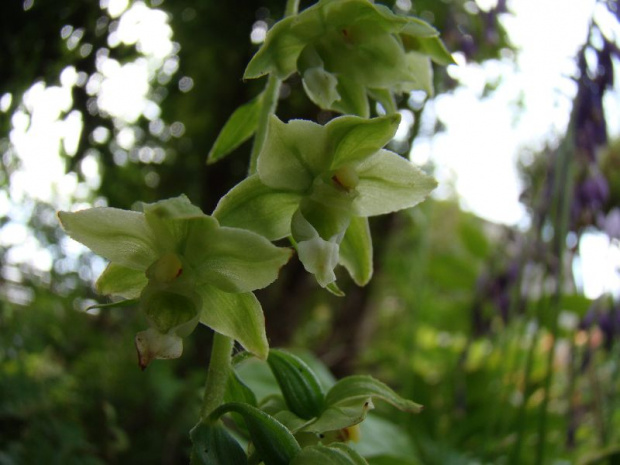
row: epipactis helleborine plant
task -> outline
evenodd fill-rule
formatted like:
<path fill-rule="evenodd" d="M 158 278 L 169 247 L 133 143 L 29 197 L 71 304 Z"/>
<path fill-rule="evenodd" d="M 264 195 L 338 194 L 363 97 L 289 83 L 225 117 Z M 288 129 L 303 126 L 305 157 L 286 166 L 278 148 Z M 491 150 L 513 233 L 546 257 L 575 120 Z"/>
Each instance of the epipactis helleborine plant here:
<path fill-rule="evenodd" d="M 141 212 L 105 207 L 87 209 L 73 213 L 59 212 L 59 219 L 67 234 L 111 262 L 96 282 L 98 293 L 136 300 L 147 318 L 150 328 L 137 334 L 135 339 L 140 365 L 144 368 L 154 359 L 178 358 L 182 352 L 182 339 L 201 323 L 224 335 L 237 340 L 249 351 L 264 359 L 269 354 L 262 309 L 252 290 L 265 287 L 276 279 L 280 268 L 287 262 L 291 254 L 290 249 L 276 247 L 263 237 L 250 231 L 220 226 L 216 219 L 205 214 L 184 196 L 150 204 L 144 204 Z"/>
<path fill-rule="evenodd" d="M 392 139 L 399 125 L 400 114 L 368 119 L 353 116 L 344 116 L 334 119 L 324 126 L 305 120 L 294 120 L 284 123 L 274 116 L 270 120 L 267 137 L 258 158 L 257 173 L 245 179 L 221 199 L 213 214 L 222 224 L 251 230 L 271 240 L 292 236 L 299 256 L 307 271 L 314 274 L 320 285 L 338 294 L 334 269 L 339 262 L 345 267 L 358 285 L 365 285 L 372 276 L 372 246 L 367 217 L 389 213 L 414 206 L 423 200 L 436 186 L 436 181 L 399 155 L 381 148 Z"/>
<path fill-rule="evenodd" d="M 429 96 L 433 94 L 431 61 L 445 65 L 455 62 L 440 40 L 438 31 L 427 23 L 415 17 L 397 15 L 384 5 L 376 4 L 369 0 L 322 0 L 298 14 L 281 20 L 270 29 L 262 46 L 247 66 L 244 78 L 256 78 L 272 72 L 280 79 L 285 79 L 297 70 L 301 78 L 308 97 L 321 108 L 369 117 L 368 95 L 380 102 L 387 109 L 394 110 L 392 99 L 393 94 L 423 89 Z"/>

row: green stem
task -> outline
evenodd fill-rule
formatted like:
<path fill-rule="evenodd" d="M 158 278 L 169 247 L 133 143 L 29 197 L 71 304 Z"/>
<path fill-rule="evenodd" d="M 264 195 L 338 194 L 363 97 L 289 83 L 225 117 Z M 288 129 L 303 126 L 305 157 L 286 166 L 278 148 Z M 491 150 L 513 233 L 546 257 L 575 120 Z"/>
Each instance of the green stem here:
<path fill-rule="evenodd" d="M 216 332 L 214 334 L 213 343 L 207 378 L 201 411 L 201 420 L 205 422 L 209 414 L 222 404 L 231 368 L 231 356 L 234 342 L 233 339 Z"/>
<path fill-rule="evenodd" d="M 249 169 L 249 175 L 255 174 L 257 170 L 257 161 L 267 135 L 269 119 L 271 115 L 275 114 L 281 85 L 282 81 L 276 77 L 274 73 L 270 73 L 266 86 L 262 96 L 261 110 L 259 116 L 258 124 L 251 153 Z M 299 4 L 299 0 L 287 0 L 284 17 L 291 16 L 297 14 Z"/>

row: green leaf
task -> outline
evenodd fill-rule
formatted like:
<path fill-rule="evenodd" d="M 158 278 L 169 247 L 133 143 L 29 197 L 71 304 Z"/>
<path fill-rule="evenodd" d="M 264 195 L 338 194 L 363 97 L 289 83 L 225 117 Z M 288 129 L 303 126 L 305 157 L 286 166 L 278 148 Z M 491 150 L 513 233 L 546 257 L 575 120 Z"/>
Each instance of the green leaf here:
<path fill-rule="evenodd" d="M 301 197 L 299 193 L 272 189 L 261 182 L 258 175 L 252 175 L 237 185 L 220 200 L 213 214 L 223 226 L 235 227 L 249 230 L 257 233 L 271 240 L 278 240 L 290 234 L 291 217 L 298 207 Z"/>
<path fill-rule="evenodd" d="M 223 158 L 252 136 L 256 131 L 258 124 L 259 115 L 262 103 L 262 94 L 261 94 L 238 108 L 233 113 L 223 127 L 208 155 L 207 160 L 207 164 L 212 164 Z"/>
<path fill-rule="evenodd" d="M 114 302 L 103 304 L 97 304 L 89 306 L 86 310 L 96 309 L 100 309 L 117 308 L 133 306 L 139 304 L 139 299 L 135 299 L 125 300 Z"/>
<path fill-rule="evenodd" d="M 248 404 L 253 406 L 257 406 L 257 402 L 256 397 L 252 390 L 244 383 L 234 371 L 231 371 L 227 384 L 224 400 L 224 402 L 239 402 Z"/>
<path fill-rule="evenodd" d="M 354 163 L 364 159 L 378 151 L 392 139 L 398 128 L 400 120 L 400 114 L 395 114 L 371 119 L 367 119 L 354 116 L 345 116 L 334 119 L 325 126 L 330 143 L 333 144 L 333 158 L 330 168 L 335 169 L 347 163 Z"/>
<path fill-rule="evenodd" d="M 205 285 L 199 285 L 196 289 L 203 301 L 203 305 L 200 311 L 200 322 L 220 333 L 236 340 L 247 350 L 263 360 L 267 358 L 269 348 L 266 336 L 264 316 L 259 302 L 252 293 L 243 293 L 237 294 L 224 292 L 213 286 Z"/>
<path fill-rule="evenodd" d="M 436 180 L 416 167 L 407 160 L 392 152 L 385 150 L 381 150 L 361 163 L 356 167 L 360 179 L 357 188 L 359 196 L 352 202 L 357 216 L 372 216 L 384 214 L 415 206 L 426 198 L 437 185 Z"/>
<path fill-rule="evenodd" d="M 354 375 L 342 379 L 335 384 L 326 395 L 326 404 L 328 408 L 343 402 L 348 402 L 354 400 L 379 399 L 389 403 L 402 411 L 413 413 L 420 413 L 423 408 L 421 405 L 401 397 L 384 383 L 368 375 Z"/>
<path fill-rule="evenodd" d="M 248 462 L 245 453 L 239 444 L 225 429 L 220 423 L 210 424 L 205 424 L 201 422 L 191 430 L 190 435 L 192 442 L 191 465 L 218 465 L 227 464 L 234 465 L 247 465 Z"/>
<path fill-rule="evenodd" d="M 319 464 L 324 465 L 367 465 L 366 460 L 354 450 L 343 443 L 333 443 L 328 446 L 320 445 L 310 446 L 303 449 L 293 460 L 289 465 L 315 465 Z"/>
<path fill-rule="evenodd" d="M 159 257 L 156 239 L 142 213 L 107 207 L 99 207 L 84 210 L 73 213 L 59 211 L 58 216 L 63 228 L 70 237 L 83 244 L 102 257 L 126 267 L 138 270 L 144 270 Z"/>
<path fill-rule="evenodd" d="M 310 188 L 316 176 L 323 171 L 329 168 L 329 153 L 326 146 L 326 134 L 322 125 L 306 120 L 292 120 L 284 124 L 274 114 L 269 121 L 268 134 L 258 159 L 257 169 L 261 181 L 268 186 L 277 189 L 303 193 Z"/>
<path fill-rule="evenodd" d="M 275 246 L 265 238 L 253 232 L 236 228 L 222 227 L 212 229 L 199 218 L 191 221 L 184 254 L 196 273 L 198 283 L 208 283 L 228 292 L 241 293 L 263 288 L 269 285 L 277 278 L 280 268 L 288 261 L 292 254 L 292 250 L 287 248 L 280 248 Z"/>
<path fill-rule="evenodd" d="M 97 280 L 95 286 L 98 293 L 104 295 L 110 295 L 119 296 L 128 299 L 135 299 L 139 296 L 143 288 L 147 285 L 148 281 L 144 271 L 135 270 L 115 263 L 109 263 L 104 271 Z"/>
<path fill-rule="evenodd" d="M 297 454 L 300 450 L 300 446 L 288 429 L 274 418 L 262 411 L 247 404 L 233 402 L 222 405 L 211 414 L 210 418 L 215 419 L 228 412 L 234 412 L 243 416 L 249 431 L 253 444 L 265 465 L 289 465 L 291 461 Z"/>
<path fill-rule="evenodd" d="M 298 416 L 304 419 L 309 419 L 319 415 L 323 407 L 324 395 L 317 376 L 301 359 L 290 353 L 279 350 L 272 349 L 267 360 L 271 369 L 275 376 L 289 409 Z"/>
<path fill-rule="evenodd" d="M 371 279 L 373 272 L 373 249 L 369 226 L 367 218 L 363 217 L 353 217 L 340 245 L 340 262 L 347 270 L 355 282 L 359 286 L 365 286 Z"/>
<path fill-rule="evenodd" d="M 308 426 L 303 430 L 321 433 L 327 431 L 339 430 L 359 423 L 364 420 L 369 410 L 374 407 L 373 400 L 378 399 L 388 402 L 400 410 L 413 413 L 418 413 L 422 410 L 422 406 L 399 396 L 388 386 L 370 376 L 360 375 L 345 377 L 337 382 L 326 395 L 324 411 L 316 421 Z"/>

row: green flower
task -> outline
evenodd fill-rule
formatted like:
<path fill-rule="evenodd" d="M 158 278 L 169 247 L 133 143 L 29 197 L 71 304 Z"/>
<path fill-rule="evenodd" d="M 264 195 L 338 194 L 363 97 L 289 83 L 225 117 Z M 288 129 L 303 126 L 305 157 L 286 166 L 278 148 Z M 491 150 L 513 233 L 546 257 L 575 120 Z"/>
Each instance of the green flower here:
<path fill-rule="evenodd" d="M 304 87 L 310 99 L 322 108 L 369 117 L 368 95 L 382 103 L 387 108 L 392 108 L 392 94 L 421 89 L 432 95 L 432 69 L 431 60 L 443 65 L 453 63 L 453 59 L 438 37 L 438 31 L 420 19 L 395 15 L 387 6 L 375 4 L 369 0 L 321 0 L 315 5 L 294 16 L 283 19 L 270 30 L 263 45 L 249 63 L 244 78 L 256 78 L 272 72 L 280 79 L 285 79 L 296 71 L 301 75 Z"/>
<path fill-rule="evenodd" d="M 262 311 L 259 303 L 251 291 L 265 287 L 275 280 L 280 269 L 290 257 L 290 250 L 276 247 L 264 238 L 252 232 L 220 226 L 217 220 L 205 214 L 184 196 L 144 205 L 143 212 L 128 211 L 114 208 L 93 208 L 73 213 L 59 212 L 59 219 L 67 234 L 111 262 L 95 284 L 100 293 L 138 300 L 151 328 L 137 334 L 136 341 L 140 364 L 144 369 L 152 359 L 178 358 L 182 351 L 182 338 L 190 334 L 199 322 L 225 335 L 236 339 L 248 350 L 262 358 L 267 356 L 268 348 Z"/>
<path fill-rule="evenodd" d="M 274 116 L 270 121 L 267 138 L 258 159 L 258 172 L 239 184 L 220 200 L 214 214 L 222 224 L 251 230 L 273 241 L 290 235 L 296 243 L 299 257 L 308 271 L 314 274 L 320 285 L 336 292 L 334 267 L 342 263 L 359 285 L 365 285 L 372 276 L 372 247 L 367 218 L 415 206 L 425 198 L 436 186 L 436 181 L 395 153 L 381 148 L 394 136 L 400 117 L 396 115 L 367 119 L 354 116 L 345 116 L 334 119 L 324 126 L 306 120 L 294 120 L 284 123 Z"/>

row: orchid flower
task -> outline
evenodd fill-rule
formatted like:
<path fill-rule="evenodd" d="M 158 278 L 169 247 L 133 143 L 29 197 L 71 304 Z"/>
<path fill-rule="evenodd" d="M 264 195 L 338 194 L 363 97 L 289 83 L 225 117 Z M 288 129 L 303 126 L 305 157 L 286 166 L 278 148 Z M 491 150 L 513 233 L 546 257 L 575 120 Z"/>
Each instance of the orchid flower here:
<path fill-rule="evenodd" d="M 95 284 L 99 293 L 135 300 L 147 318 L 150 328 L 137 334 L 135 340 L 141 367 L 146 367 L 151 360 L 177 358 L 182 354 L 182 338 L 190 334 L 199 322 L 216 331 L 237 340 L 249 351 L 262 358 L 267 356 L 268 350 L 263 313 L 259 302 L 251 291 L 265 287 L 275 280 L 280 269 L 290 257 L 290 250 L 276 247 L 264 238 L 252 232 L 220 226 L 217 220 L 205 214 L 184 196 L 144 205 L 141 212 L 105 207 L 87 209 L 72 213 L 59 211 L 59 219 L 68 235 L 111 262 Z"/>
<path fill-rule="evenodd" d="M 398 127 L 400 116 L 396 114 L 372 119 L 349 116 L 335 118 L 324 126 L 305 120 L 292 120 L 285 124 L 273 115 L 270 121 L 267 138 L 258 158 L 257 173 L 245 179 L 220 200 L 213 214 L 223 225 L 249 229 L 273 241 L 288 236 L 293 239 L 300 259 L 307 271 L 314 274 L 319 284 L 336 293 L 334 268 L 339 264 L 343 264 L 357 284 L 364 285 L 370 280 L 372 273 L 372 246 L 367 217 L 384 214 L 412 207 L 422 201 L 436 186 L 436 181 L 399 155 L 383 148 L 392 138 Z"/>

